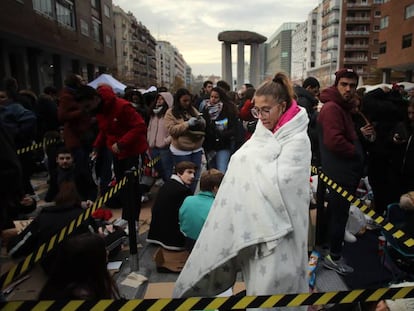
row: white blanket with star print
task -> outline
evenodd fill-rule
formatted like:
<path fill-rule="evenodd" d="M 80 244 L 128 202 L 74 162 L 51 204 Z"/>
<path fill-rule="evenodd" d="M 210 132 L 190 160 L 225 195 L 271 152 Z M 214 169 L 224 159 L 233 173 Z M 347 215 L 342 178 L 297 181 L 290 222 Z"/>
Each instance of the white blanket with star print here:
<path fill-rule="evenodd" d="M 254 134 L 232 157 L 225 175 L 207 219 L 194 248 L 175 284 L 174 297 L 207 296 L 217 295 L 233 285 L 238 271 L 242 272 L 248 295 L 266 295 L 304 292 L 308 292 L 307 271 L 307 249 L 310 165 L 311 153 L 307 130 L 308 116 L 302 108 L 301 111 L 274 133 L 266 129 L 259 121 Z"/>

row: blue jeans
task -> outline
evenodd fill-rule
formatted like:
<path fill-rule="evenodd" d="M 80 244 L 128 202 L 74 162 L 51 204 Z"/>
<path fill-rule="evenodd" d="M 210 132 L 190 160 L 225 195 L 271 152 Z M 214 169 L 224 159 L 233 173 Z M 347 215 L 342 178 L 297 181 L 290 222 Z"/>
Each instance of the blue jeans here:
<path fill-rule="evenodd" d="M 168 147 L 164 148 L 159 148 L 153 147 L 155 148 L 151 148 L 151 155 L 152 159 L 154 159 L 159 156 L 160 156 L 160 160 L 155 164 L 155 168 L 161 178 L 165 181 L 166 181 L 171 177 L 172 173 L 173 165 L 173 161 L 171 152 Z"/>
<path fill-rule="evenodd" d="M 227 169 L 231 154 L 231 150 L 229 149 L 224 149 L 216 151 L 216 154 L 214 158 L 211 162 L 211 167 L 209 168 L 215 168 L 219 170 L 223 173 L 225 173 Z"/>
<path fill-rule="evenodd" d="M 202 152 L 200 149 L 200 151 L 187 155 L 174 155 L 173 153 L 173 160 L 174 166 L 178 163 L 184 161 L 189 161 L 194 163 L 197 167 L 195 178 L 193 182 L 190 187 L 193 193 L 195 191 L 198 181 L 200 177 L 201 171 Z"/>

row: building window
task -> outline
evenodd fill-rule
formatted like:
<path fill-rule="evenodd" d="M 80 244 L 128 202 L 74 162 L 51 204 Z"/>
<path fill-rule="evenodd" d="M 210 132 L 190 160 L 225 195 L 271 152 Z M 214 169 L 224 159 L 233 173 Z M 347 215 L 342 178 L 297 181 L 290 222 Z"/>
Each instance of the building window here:
<path fill-rule="evenodd" d="M 92 17 L 92 37 L 95 41 L 100 42 L 102 42 L 102 26 L 100 21 L 95 18 Z"/>
<path fill-rule="evenodd" d="M 73 29 L 75 28 L 75 23 L 74 14 L 75 14 L 73 5 L 72 1 L 64 0 L 57 0 L 56 3 L 56 18 L 59 23 L 69 27 Z"/>
<path fill-rule="evenodd" d="M 385 54 L 386 52 L 386 42 L 381 42 L 379 48 L 379 54 Z"/>
<path fill-rule="evenodd" d="M 374 16 L 376 17 L 380 17 L 381 15 L 381 11 L 375 11 Z"/>
<path fill-rule="evenodd" d="M 385 1 L 382 0 L 374 0 L 374 4 L 381 4 Z"/>
<path fill-rule="evenodd" d="M 408 19 L 414 16 L 414 4 L 412 4 L 408 6 L 405 9 L 405 19 Z"/>
<path fill-rule="evenodd" d="M 385 17 L 381 18 L 380 23 L 380 29 L 384 29 L 388 27 L 389 23 L 389 16 L 383 16 Z"/>
<path fill-rule="evenodd" d="M 86 36 L 89 36 L 89 25 L 85 20 L 81 19 L 80 20 L 80 29 L 82 34 Z"/>
<path fill-rule="evenodd" d="M 404 35 L 402 38 L 402 49 L 407 48 L 412 46 L 412 34 L 407 34 L 409 35 Z"/>
<path fill-rule="evenodd" d="M 109 18 L 110 18 L 110 7 L 108 5 L 104 4 L 104 15 Z"/>
<path fill-rule="evenodd" d="M 112 46 L 112 40 L 111 36 L 107 35 L 106 34 L 105 39 L 106 46 L 111 48 Z"/>
<path fill-rule="evenodd" d="M 53 11 L 52 0 L 33 0 L 33 6 L 34 10 L 35 10 L 51 17 L 53 17 Z"/>
<path fill-rule="evenodd" d="M 100 5 L 100 0 L 91 0 L 91 4 L 92 8 L 99 9 Z"/>

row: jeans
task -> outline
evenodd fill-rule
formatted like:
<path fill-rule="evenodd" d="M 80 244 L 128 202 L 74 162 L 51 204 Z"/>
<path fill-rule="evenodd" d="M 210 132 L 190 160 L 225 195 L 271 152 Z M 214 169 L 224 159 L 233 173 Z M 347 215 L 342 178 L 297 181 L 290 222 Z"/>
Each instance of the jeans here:
<path fill-rule="evenodd" d="M 193 182 L 190 186 L 191 191 L 192 190 L 193 194 L 195 190 L 200 177 L 201 171 L 202 152 L 200 149 L 200 151 L 187 155 L 174 155 L 173 153 L 173 160 L 174 166 L 180 162 L 185 161 L 189 161 L 194 163 L 197 167 L 195 178 Z"/>
<path fill-rule="evenodd" d="M 343 243 L 346 224 L 348 220 L 349 214 L 350 202 L 341 195 L 334 190 L 331 190 L 328 196 L 328 206 L 327 206 L 329 218 L 329 236 L 330 254 L 333 256 L 341 256 L 342 254 Z M 354 186 L 350 187 L 343 186 L 343 189 L 348 191 L 348 193 L 354 194 L 358 185 Z"/>
<path fill-rule="evenodd" d="M 215 156 L 210 163 L 210 167 L 208 168 L 213 168 L 217 169 L 223 173 L 225 173 L 227 169 L 228 165 L 231 155 L 231 151 L 232 150 L 228 149 L 217 150 Z"/>
<path fill-rule="evenodd" d="M 168 147 L 164 148 L 157 148 L 155 147 L 151 149 L 151 155 L 152 159 L 154 159 L 159 156 L 160 156 L 160 160 L 155 164 L 155 168 L 158 173 L 163 180 L 166 181 L 171 177 L 172 173 L 173 165 L 173 161 L 171 152 Z"/>

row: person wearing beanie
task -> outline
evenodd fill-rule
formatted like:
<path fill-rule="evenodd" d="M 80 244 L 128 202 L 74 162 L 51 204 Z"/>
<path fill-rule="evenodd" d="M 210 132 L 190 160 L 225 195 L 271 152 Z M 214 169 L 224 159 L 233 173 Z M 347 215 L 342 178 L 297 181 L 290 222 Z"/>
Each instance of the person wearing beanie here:
<path fill-rule="evenodd" d="M 320 95 L 320 99 L 324 104 L 318 116 L 318 132 L 322 171 L 350 194 L 354 194 L 356 190 L 363 173 L 363 150 L 353 124 L 351 111 L 354 105 L 353 98 L 355 94 L 358 81 L 358 74 L 351 69 L 343 68 L 336 72 L 334 85 L 323 90 Z M 353 268 L 345 264 L 342 254 L 342 247 L 344 240 L 344 233 L 349 213 L 350 203 L 343 197 L 335 191 L 332 191 L 327 198 L 328 204 L 328 212 L 329 216 L 328 223 L 329 230 L 328 238 L 329 254 L 325 257 L 324 264 L 326 268 L 334 270 L 338 273 L 343 274 L 353 273 Z"/>

